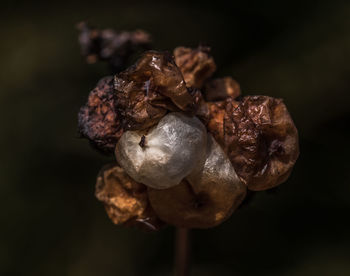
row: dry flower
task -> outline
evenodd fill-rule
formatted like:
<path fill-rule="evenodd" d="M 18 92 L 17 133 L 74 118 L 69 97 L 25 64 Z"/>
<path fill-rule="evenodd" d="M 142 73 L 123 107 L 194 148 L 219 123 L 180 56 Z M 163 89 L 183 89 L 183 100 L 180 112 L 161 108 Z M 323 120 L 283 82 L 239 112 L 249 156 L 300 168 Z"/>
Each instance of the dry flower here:
<path fill-rule="evenodd" d="M 163 224 L 157 217 L 149 203 L 146 188 L 145 186 L 135 181 L 127 175 L 123 169 L 114 164 L 110 164 L 103 167 L 99 173 L 96 184 L 96 190 L 95 194 L 98 200 L 102 201 L 104 203 L 106 211 L 110 219 L 116 224 L 122 224 L 130 226 L 135 226 L 143 228 L 147 230 L 158 230 Z"/>
<path fill-rule="evenodd" d="M 149 230 L 158 230 L 165 222 L 179 227 L 194 228 L 207 228 L 215 226 L 228 219 L 246 197 L 248 188 L 250 193 L 275 187 L 287 179 L 299 155 L 298 132 L 282 100 L 264 96 L 249 96 L 242 98 L 239 84 L 230 77 L 209 80 L 217 67 L 209 52 L 210 48 L 201 46 L 195 49 L 179 47 L 174 50 L 174 57 L 166 52 L 147 51 L 134 65 L 112 77 L 103 78 L 90 93 L 87 103 L 79 111 L 79 132 L 97 148 L 105 152 L 115 152 L 116 158 L 121 167 L 114 164 L 103 167 L 98 176 L 96 186 L 96 197 L 104 203 L 108 215 L 114 223 L 130 226 L 140 226 Z M 90 63 L 106 59 L 116 71 L 120 70 L 136 50 L 147 48 L 150 42 L 149 35 L 142 31 L 129 33 L 90 28 L 86 23 L 80 23 L 80 40 L 83 54 Z"/>

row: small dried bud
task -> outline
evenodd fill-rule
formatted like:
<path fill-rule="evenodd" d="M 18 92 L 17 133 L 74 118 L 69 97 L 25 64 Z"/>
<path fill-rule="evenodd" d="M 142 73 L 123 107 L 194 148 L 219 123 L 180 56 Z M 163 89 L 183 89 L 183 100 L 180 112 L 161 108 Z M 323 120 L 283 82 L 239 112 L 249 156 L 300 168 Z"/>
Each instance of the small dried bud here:
<path fill-rule="evenodd" d="M 97 199 L 103 202 L 107 213 L 111 220 L 116 224 L 122 224 L 130 226 L 137 226 L 149 230 L 158 230 L 163 224 L 158 218 L 154 212 L 148 201 L 147 191 L 145 186 L 136 182 L 127 175 L 122 168 L 119 167 L 115 164 L 109 164 L 102 168 L 97 178 L 96 189 L 95 196 L 96 194 Z"/>
<path fill-rule="evenodd" d="M 125 71 L 120 73 L 115 76 L 115 87 L 117 98 L 117 106 L 124 120 L 124 124 L 125 129 L 134 130 L 139 130 L 146 129 L 154 125 L 169 111 L 183 111 L 193 115 L 197 108 L 195 99 L 186 86 L 181 73 L 179 69 L 170 55 L 165 53 L 150 51 L 143 54 L 143 55 L 136 64 Z"/>
<path fill-rule="evenodd" d="M 88 139 L 94 147 L 104 152 L 113 152 L 116 144 L 123 132 L 120 117 L 116 110 L 116 99 L 113 84 L 113 77 L 105 77 L 99 81 L 95 89 L 90 92 L 87 103 L 81 108 L 78 117 L 78 130 L 80 134 Z"/>
<path fill-rule="evenodd" d="M 238 97 L 241 93 L 240 86 L 237 81 L 236 81 L 230 77 L 226 77 L 222 78 L 214 79 L 210 81 L 205 85 L 204 92 L 205 99 L 208 101 L 219 101 L 224 100 L 228 97 L 230 97 L 234 99 Z"/>
<path fill-rule="evenodd" d="M 229 102 L 226 106 L 224 122 L 224 136 L 225 140 L 223 145 L 237 173 L 247 184 L 249 189 L 256 191 L 268 189 L 276 186 L 285 181 L 289 176 L 299 154 L 298 137 L 297 130 L 282 100 L 264 96 L 249 96 L 244 98 L 237 107 L 234 101 Z"/>
<path fill-rule="evenodd" d="M 213 57 L 209 56 L 210 48 L 206 47 L 199 46 L 198 48 L 194 49 L 182 47 L 177 47 L 174 51 L 175 61 L 177 65 L 180 69 L 184 77 L 186 83 L 188 87 L 201 88 L 206 80 L 216 71 L 216 66 Z"/>
<path fill-rule="evenodd" d="M 150 35 L 142 30 L 138 30 L 133 32 L 117 32 L 111 29 L 107 29 L 101 30 L 89 27 L 86 22 L 82 22 L 77 25 L 77 27 L 80 32 L 79 37 L 79 41 L 81 48 L 82 55 L 85 56 L 88 63 L 94 63 L 99 60 L 104 60 L 109 62 L 114 72 L 118 72 L 123 69 L 124 69 L 131 55 L 140 50 L 149 49 L 151 42 Z"/>

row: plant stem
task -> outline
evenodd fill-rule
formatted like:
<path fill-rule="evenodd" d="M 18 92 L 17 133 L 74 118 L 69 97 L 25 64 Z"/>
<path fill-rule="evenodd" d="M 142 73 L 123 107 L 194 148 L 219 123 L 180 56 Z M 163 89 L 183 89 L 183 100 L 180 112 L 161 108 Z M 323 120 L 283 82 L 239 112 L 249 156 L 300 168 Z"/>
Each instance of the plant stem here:
<path fill-rule="evenodd" d="M 176 228 L 175 250 L 175 276 L 188 276 L 189 274 L 190 263 L 189 259 L 190 255 L 189 234 L 189 230 L 186 228 L 178 228 L 180 227 Z"/>

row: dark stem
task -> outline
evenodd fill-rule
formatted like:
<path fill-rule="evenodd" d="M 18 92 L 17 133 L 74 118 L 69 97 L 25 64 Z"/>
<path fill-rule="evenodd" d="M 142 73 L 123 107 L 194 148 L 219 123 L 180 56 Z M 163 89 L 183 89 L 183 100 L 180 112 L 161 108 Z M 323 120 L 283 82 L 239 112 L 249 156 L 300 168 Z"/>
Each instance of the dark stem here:
<path fill-rule="evenodd" d="M 175 276 L 188 276 L 189 274 L 189 267 L 190 269 L 189 260 L 190 255 L 189 236 L 189 230 L 186 228 L 178 228 L 180 227 L 176 228 L 175 250 Z"/>

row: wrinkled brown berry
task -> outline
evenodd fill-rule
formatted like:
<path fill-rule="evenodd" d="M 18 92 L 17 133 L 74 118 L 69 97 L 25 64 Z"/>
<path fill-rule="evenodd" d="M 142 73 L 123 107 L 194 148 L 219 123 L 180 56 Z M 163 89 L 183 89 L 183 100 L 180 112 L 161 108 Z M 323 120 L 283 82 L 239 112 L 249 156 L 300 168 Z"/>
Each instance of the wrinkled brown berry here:
<path fill-rule="evenodd" d="M 95 89 L 90 92 L 87 103 L 81 108 L 78 117 L 78 132 L 84 137 L 88 138 L 92 145 L 103 152 L 112 153 L 118 140 L 123 133 L 120 116 L 116 110 L 116 98 L 113 83 L 113 77 L 105 77 L 99 81 Z"/>
<path fill-rule="evenodd" d="M 268 189 L 276 186 L 285 181 L 290 174 L 299 154 L 298 137 L 297 130 L 282 100 L 264 96 L 247 96 L 242 99 L 238 106 L 234 101 L 226 105 L 224 121 L 224 140 L 223 147 L 228 155 L 237 173 L 246 183 L 249 189 L 256 191 Z"/>
<path fill-rule="evenodd" d="M 151 188 L 148 188 L 148 193 L 150 202 L 155 211 L 160 218 L 167 223 L 178 227 L 193 228 L 208 228 L 216 226 L 228 219 L 234 211 L 240 204 L 243 200 L 245 196 L 245 189 L 237 193 L 229 188 L 229 185 L 210 185 L 209 182 L 207 186 L 194 188 L 184 179 L 180 184 L 168 189 L 159 190 Z"/>
<path fill-rule="evenodd" d="M 77 27 L 80 32 L 79 37 L 79 41 L 81 48 L 82 55 L 85 57 L 88 63 L 94 63 L 99 60 L 105 60 L 110 64 L 114 72 L 118 72 L 123 69 L 124 69 L 131 55 L 140 50 L 149 49 L 151 42 L 150 35 L 142 30 L 138 30 L 133 32 L 128 32 L 124 31 L 120 32 L 110 29 L 99 30 L 95 28 L 89 27 L 87 23 L 82 22 L 77 25 Z"/>
<path fill-rule="evenodd" d="M 149 203 L 146 187 L 142 184 L 136 182 L 125 173 L 123 169 L 114 164 L 109 164 L 102 168 L 97 178 L 95 196 L 96 194 L 97 199 L 103 202 L 107 213 L 110 219 L 116 224 L 123 224 L 129 226 L 135 226 L 143 228 L 147 230 L 158 230 L 164 224 L 157 217 Z"/>
<path fill-rule="evenodd" d="M 206 80 L 215 72 L 216 66 L 213 58 L 209 54 L 211 48 L 207 47 L 199 46 L 198 48 L 194 49 L 183 47 L 177 47 L 174 51 L 175 61 L 177 65 L 180 69 L 182 73 L 187 86 L 197 88 L 201 88 Z"/>
<path fill-rule="evenodd" d="M 184 81 L 181 73 L 171 56 L 167 53 L 152 51 L 148 51 L 142 56 L 135 65 L 116 75 L 114 83 L 116 92 L 117 103 L 117 107 L 123 119 L 124 128 L 130 130 L 139 130 L 146 129 L 154 125 L 169 111 L 183 111 L 190 114 L 195 114 L 197 107 L 196 98 L 191 94 Z"/>
<path fill-rule="evenodd" d="M 241 93 L 240 86 L 237 81 L 236 81 L 230 77 L 225 77 L 223 78 L 213 79 L 206 84 L 203 92 L 206 100 L 209 101 L 219 101 L 224 100 L 228 97 L 232 97 L 234 99 L 238 97 Z"/>

